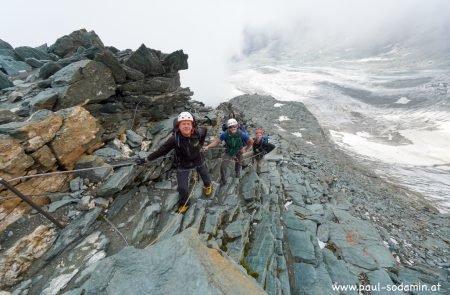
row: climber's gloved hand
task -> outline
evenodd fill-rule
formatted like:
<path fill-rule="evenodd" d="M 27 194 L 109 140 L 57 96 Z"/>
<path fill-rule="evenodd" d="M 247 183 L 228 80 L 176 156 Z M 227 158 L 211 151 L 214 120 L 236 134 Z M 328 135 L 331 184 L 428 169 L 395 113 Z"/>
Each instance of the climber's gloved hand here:
<path fill-rule="evenodd" d="M 146 163 L 146 161 L 147 163 L 146 158 L 137 158 L 135 161 L 136 165 L 142 165 Z"/>

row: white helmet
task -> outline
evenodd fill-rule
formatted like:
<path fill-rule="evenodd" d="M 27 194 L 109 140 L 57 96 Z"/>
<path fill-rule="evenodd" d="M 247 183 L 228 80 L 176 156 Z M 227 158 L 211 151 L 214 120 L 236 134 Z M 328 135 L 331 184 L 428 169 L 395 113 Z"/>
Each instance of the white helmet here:
<path fill-rule="evenodd" d="M 233 126 L 236 125 L 237 127 L 238 123 L 234 118 L 232 118 L 228 120 L 227 123 L 227 127 Z"/>
<path fill-rule="evenodd" d="M 194 120 L 192 115 L 188 112 L 181 112 L 178 116 L 178 122 L 185 121 L 189 121 L 193 122 Z"/>

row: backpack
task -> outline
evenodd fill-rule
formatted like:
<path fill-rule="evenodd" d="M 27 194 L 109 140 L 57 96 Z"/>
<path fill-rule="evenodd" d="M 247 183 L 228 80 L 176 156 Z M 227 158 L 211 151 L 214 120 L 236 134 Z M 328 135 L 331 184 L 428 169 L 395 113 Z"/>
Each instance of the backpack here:
<path fill-rule="evenodd" d="M 237 134 L 236 137 L 239 137 L 240 141 L 240 144 L 236 146 L 233 147 L 237 149 L 237 151 L 241 150 L 241 148 L 247 145 L 247 144 L 242 137 L 243 132 L 240 130 L 239 130 L 235 133 Z M 231 141 L 230 132 L 229 134 L 227 130 L 226 132 L 225 130 L 226 134 L 225 142 L 227 146 L 227 153 L 229 150 L 228 146 L 233 145 Z M 236 151 L 234 149 L 233 151 L 233 155 L 231 156 L 235 156 Z"/>
<path fill-rule="evenodd" d="M 263 135 L 262 137 L 262 141 L 266 143 L 269 143 L 269 135 Z"/>

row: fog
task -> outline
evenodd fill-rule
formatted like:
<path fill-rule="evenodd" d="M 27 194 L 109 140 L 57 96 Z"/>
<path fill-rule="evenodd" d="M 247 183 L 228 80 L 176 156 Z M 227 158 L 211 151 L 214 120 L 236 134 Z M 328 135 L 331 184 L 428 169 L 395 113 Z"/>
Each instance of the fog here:
<path fill-rule="evenodd" d="M 225 1 L 183 1 L 179 0 L 153 1 L 81 0 L 69 2 L 52 0 L 30 1 L 17 0 L 2 3 L 1 31 L 0 38 L 15 46 L 38 46 L 44 43 L 51 45 L 58 38 L 80 28 L 95 31 L 106 45 L 111 45 L 121 49 L 137 49 L 142 42 L 149 47 L 167 52 L 182 49 L 189 55 L 189 70 L 182 72 L 182 84 L 195 92 L 194 98 L 213 105 L 233 95 L 227 81 L 233 64 L 240 61 L 275 42 L 286 51 L 273 52 L 277 55 L 287 51 L 322 50 L 351 47 L 361 51 L 370 52 L 388 44 L 400 42 L 423 48 L 425 53 L 439 54 L 448 52 L 450 24 L 450 4 L 444 0 L 421 0 L 374 1 L 361 0 L 323 1 L 293 1 L 287 0 L 269 1 L 259 0 L 239 1 L 235 0 Z"/>

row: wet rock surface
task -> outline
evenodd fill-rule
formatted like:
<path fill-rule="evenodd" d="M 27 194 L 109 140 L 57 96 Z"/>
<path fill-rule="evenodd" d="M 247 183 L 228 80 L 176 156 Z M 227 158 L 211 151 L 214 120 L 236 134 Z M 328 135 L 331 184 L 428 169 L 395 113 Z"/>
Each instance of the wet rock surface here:
<path fill-rule="evenodd" d="M 0 187 L 0 251 L 2 288 L 14 294 L 60 294 L 171 293 L 242 294 L 266 292 L 270 294 L 336 294 L 332 287 L 337 284 L 399 286 L 403 284 L 441 285 L 439 295 L 449 291 L 449 216 L 440 214 L 421 196 L 404 188 L 387 183 L 332 145 L 315 118 L 301 103 L 285 102 L 279 108 L 272 97 L 249 95 L 240 96 L 214 110 L 190 99 L 192 91 L 180 87 L 178 70 L 187 69 L 187 55 L 180 51 L 168 54 L 142 46 L 136 51 L 106 48 L 95 32 L 80 30 L 61 38 L 52 46 L 39 48 L 47 55 L 34 55 L 36 51 L 26 48 L 22 51 L 39 61 L 43 57 L 50 59 L 39 68 L 8 74 L 7 80 L 15 81 L 16 87 L 0 90 L 0 110 L 9 114 L 0 126 L 0 177 L 10 179 L 14 177 L 73 169 L 83 169 L 77 173 L 52 175 L 13 184 L 65 225 L 65 229 L 57 229 L 4 188 Z M 191 182 L 190 209 L 183 215 L 175 213 L 178 197 L 171 154 L 143 166 L 131 165 L 136 157 L 142 157 L 155 150 L 172 134 L 173 118 L 182 110 L 189 110 L 209 129 L 208 141 L 218 135 L 223 118 L 229 115 L 230 108 L 235 109 L 250 133 L 262 127 L 277 148 L 267 155 L 259 174 L 253 164 L 242 170 L 240 178 L 229 177 L 226 186 L 218 187 L 222 151 L 220 147 L 205 154 L 213 183 L 213 195 L 205 198 L 201 180 Z M 66 97 L 67 105 L 61 105 L 60 87 L 72 87 L 85 79 L 82 68 L 93 64 L 92 78 L 101 73 L 107 73 L 109 85 L 118 91 L 93 93 L 74 87 L 74 96 Z M 0 55 L 20 62 L 13 49 L 0 41 Z M 53 69 L 44 67 L 52 63 L 58 67 Z M 278 121 L 281 115 L 292 119 Z M 78 100 L 82 92 L 87 99 Z"/>

